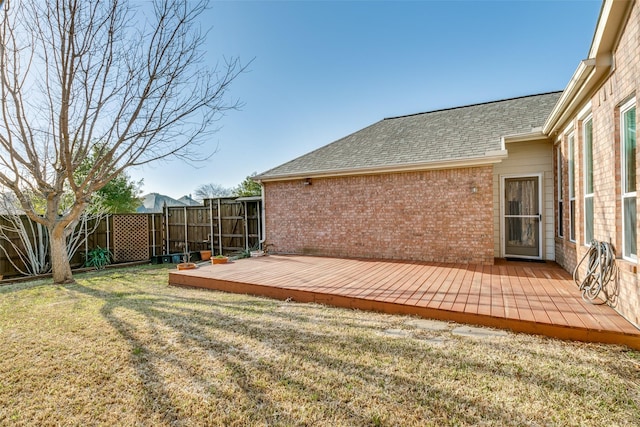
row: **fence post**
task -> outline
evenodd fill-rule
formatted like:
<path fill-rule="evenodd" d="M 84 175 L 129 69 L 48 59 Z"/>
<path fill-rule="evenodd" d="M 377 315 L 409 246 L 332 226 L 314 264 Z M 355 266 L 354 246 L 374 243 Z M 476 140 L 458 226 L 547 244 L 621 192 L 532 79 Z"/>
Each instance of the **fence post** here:
<path fill-rule="evenodd" d="M 84 240 L 85 254 L 85 260 L 88 253 L 88 236 L 87 219 L 86 214 L 83 214 L 84 218 L 83 222 L 84 224 L 84 232 L 85 236 Z"/>
<path fill-rule="evenodd" d="M 110 251 L 110 221 L 109 223 L 110 218 L 114 215 L 107 215 L 105 219 L 106 223 L 106 247 L 107 251 Z"/>
<path fill-rule="evenodd" d="M 209 212 L 210 232 L 209 237 L 210 249 L 213 255 L 214 234 L 213 215 L 213 200 L 209 198 Z"/>
<path fill-rule="evenodd" d="M 155 213 L 151 213 L 152 227 L 152 256 L 155 257 L 156 255 L 156 238 L 155 219 Z"/>

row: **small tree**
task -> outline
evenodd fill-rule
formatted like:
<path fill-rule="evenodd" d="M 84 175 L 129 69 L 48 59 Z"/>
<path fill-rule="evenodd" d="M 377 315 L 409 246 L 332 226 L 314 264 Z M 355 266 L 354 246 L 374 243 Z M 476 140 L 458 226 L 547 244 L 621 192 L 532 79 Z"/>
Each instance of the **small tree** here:
<path fill-rule="evenodd" d="M 122 171 L 103 187 L 91 195 L 91 200 L 87 208 L 87 210 L 94 214 L 101 213 L 105 214 L 126 213 L 133 213 L 142 203 L 140 196 L 143 180 L 136 182 L 132 180 L 126 172 Z M 84 160 L 74 174 L 76 179 L 80 181 L 84 180 L 99 159 L 99 151 L 95 146 L 92 155 Z"/>
<path fill-rule="evenodd" d="M 261 185 L 252 179 L 258 174 L 255 172 L 245 178 L 238 186 L 233 189 L 233 196 L 240 197 L 258 196 L 261 195 Z"/>
<path fill-rule="evenodd" d="M 94 211 L 92 207 L 100 208 L 103 212 L 111 214 L 124 213 L 134 213 L 142 205 L 142 201 L 139 196 L 141 192 L 142 180 L 136 182 L 131 180 L 128 174 L 122 172 L 103 187 L 92 196 L 92 201 L 88 208 Z"/>
<path fill-rule="evenodd" d="M 213 69 L 204 66 L 203 35 L 199 30 L 197 19 L 204 10 L 207 2 L 195 0 L 154 0 L 134 7 L 126 0 L 5 0 L 0 17 L 0 183 L 14 193 L 22 210 L 30 219 L 48 229 L 54 283 L 73 281 L 67 251 L 68 237 L 72 234 L 95 193 L 129 168 L 172 156 L 195 161 L 207 159 L 212 151 L 200 148 L 216 129 L 215 124 L 226 110 L 237 108 L 238 101 L 226 102 L 229 85 L 245 68 L 235 58 Z M 76 174 L 86 157 L 96 152 L 96 160 L 86 174 Z M 44 214 L 39 216 L 33 200 L 44 200 Z M 68 210 L 62 208 L 70 194 Z"/>

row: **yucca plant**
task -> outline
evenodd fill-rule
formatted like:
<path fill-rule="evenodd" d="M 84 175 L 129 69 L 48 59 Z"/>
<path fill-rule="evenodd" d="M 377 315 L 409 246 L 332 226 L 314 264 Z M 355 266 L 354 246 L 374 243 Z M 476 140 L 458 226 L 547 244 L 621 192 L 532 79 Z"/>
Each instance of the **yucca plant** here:
<path fill-rule="evenodd" d="M 98 270 L 104 269 L 107 265 L 111 264 L 112 254 L 109 249 L 105 248 L 98 247 L 95 248 L 88 251 L 86 255 L 85 264 L 86 267 L 92 267 Z"/>

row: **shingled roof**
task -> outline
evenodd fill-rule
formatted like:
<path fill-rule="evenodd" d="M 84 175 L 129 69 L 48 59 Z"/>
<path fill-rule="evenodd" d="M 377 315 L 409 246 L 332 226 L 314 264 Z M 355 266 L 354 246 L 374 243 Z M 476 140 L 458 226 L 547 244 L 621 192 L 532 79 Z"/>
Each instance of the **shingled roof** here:
<path fill-rule="evenodd" d="M 532 133 L 539 131 L 562 92 L 553 92 L 397 117 L 387 118 L 334 142 L 256 176 L 258 180 L 290 179 L 298 177 L 362 173 L 407 168 L 468 161 L 481 162 L 503 152 L 502 137 Z"/>

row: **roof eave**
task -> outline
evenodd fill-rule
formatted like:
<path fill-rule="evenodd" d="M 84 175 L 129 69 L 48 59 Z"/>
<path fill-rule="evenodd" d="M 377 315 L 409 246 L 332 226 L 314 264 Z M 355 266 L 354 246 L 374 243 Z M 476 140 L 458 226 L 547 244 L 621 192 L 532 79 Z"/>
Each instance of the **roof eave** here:
<path fill-rule="evenodd" d="M 595 77 L 595 59 L 588 59 L 582 61 L 563 92 L 543 126 L 543 133 L 547 135 L 551 134 L 564 124 L 588 94 L 597 79 Z M 602 71 L 598 74 L 602 75 Z"/>
<path fill-rule="evenodd" d="M 594 90 L 604 77 L 610 73 L 614 65 L 613 52 L 616 46 L 622 26 L 629 12 L 633 2 L 617 0 L 607 0 L 603 3 L 588 58 L 580 62 L 576 70 L 546 121 L 542 130 L 544 134 L 550 135 L 562 128 L 578 108 L 592 95 Z"/>
<path fill-rule="evenodd" d="M 484 156 L 461 159 L 453 159 L 430 162 L 425 162 L 397 165 L 381 166 L 352 169 L 341 169 L 310 171 L 302 173 L 295 173 L 266 176 L 255 176 L 257 182 L 281 181 L 312 178 L 324 178 L 344 176 L 367 175 L 410 172 L 444 169 L 485 166 L 498 163 L 507 158 L 508 154 L 506 150 L 496 150 L 494 151 L 488 151 Z"/>

